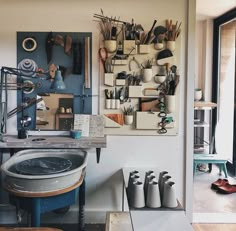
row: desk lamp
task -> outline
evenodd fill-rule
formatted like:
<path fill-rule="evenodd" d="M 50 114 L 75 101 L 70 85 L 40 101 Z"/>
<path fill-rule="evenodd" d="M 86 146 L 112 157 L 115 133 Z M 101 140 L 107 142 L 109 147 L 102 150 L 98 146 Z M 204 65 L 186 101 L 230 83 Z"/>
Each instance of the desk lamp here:
<path fill-rule="evenodd" d="M 26 138 L 27 134 L 27 127 L 31 121 L 30 117 L 24 116 L 24 109 L 36 103 L 38 103 L 38 99 L 32 100 L 31 98 L 30 102 L 25 102 L 20 105 L 15 109 L 8 113 L 7 111 L 8 107 L 8 90 L 20 90 L 23 97 L 23 91 L 34 87 L 34 83 L 33 83 L 28 80 L 39 78 L 44 81 L 50 81 L 49 72 L 34 72 L 33 76 L 31 70 L 29 75 L 25 69 L 23 74 L 21 69 L 9 67 L 1 67 L 0 91 L 0 131 L 0 140 L 2 140 L 3 134 L 7 132 L 7 119 L 13 115 L 19 113 L 17 112 L 22 112 L 21 125 L 21 129 L 18 130 L 18 138 Z M 54 80 L 51 85 L 50 89 L 53 90 L 58 91 L 66 89 L 66 87 L 63 81 L 60 70 L 57 70 L 55 76 Z M 9 81 L 10 76 L 12 80 L 12 76 L 16 76 L 16 82 L 13 83 Z"/>

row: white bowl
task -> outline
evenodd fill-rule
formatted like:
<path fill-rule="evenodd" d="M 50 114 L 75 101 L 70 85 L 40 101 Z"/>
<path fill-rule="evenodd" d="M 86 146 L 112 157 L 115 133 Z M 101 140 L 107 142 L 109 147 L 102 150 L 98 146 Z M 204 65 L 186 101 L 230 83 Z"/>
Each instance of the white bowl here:
<path fill-rule="evenodd" d="M 81 150 L 75 149 L 50 149 L 52 150 L 41 149 L 37 150 L 33 149 L 29 149 L 27 150 L 19 151 L 3 164 L 1 168 L 5 175 L 5 184 L 14 190 L 20 191 L 35 192 L 47 192 L 54 191 L 70 187 L 71 186 L 78 182 L 81 176 L 82 170 L 86 167 L 87 163 L 87 152 Z M 16 169 L 16 164 L 26 160 L 43 157 L 52 157 L 50 156 L 64 158 L 72 162 L 71 168 L 66 171 L 60 172 L 61 173 L 38 175 L 28 175 L 19 173 Z"/>
<path fill-rule="evenodd" d="M 154 81 L 158 83 L 162 83 L 166 80 L 166 76 L 164 75 L 155 75 L 154 80 L 156 80 Z"/>

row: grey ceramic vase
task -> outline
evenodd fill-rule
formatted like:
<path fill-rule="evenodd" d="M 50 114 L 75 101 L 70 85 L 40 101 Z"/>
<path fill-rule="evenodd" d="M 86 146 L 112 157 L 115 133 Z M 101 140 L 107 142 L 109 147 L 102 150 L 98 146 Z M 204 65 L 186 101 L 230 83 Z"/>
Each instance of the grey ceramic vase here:
<path fill-rule="evenodd" d="M 144 188 L 144 192 L 146 196 L 147 194 L 147 190 L 149 182 L 153 180 L 157 180 L 156 179 L 154 171 L 149 171 L 145 173 Z"/>
<path fill-rule="evenodd" d="M 176 193 L 175 184 L 173 181 L 167 181 L 166 183 L 165 181 L 164 188 L 164 192 L 163 197 L 162 204 L 164 207 L 173 208 L 177 207 L 178 205 L 176 197 Z"/>
<path fill-rule="evenodd" d="M 132 195 L 133 183 L 139 181 L 140 181 L 140 176 L 138 171 L 134 171 L 130 172 L 130 173 L 128 181 L 127 194 L 127 195 L 129 202 L 131 197 L 132 196 L 131 193 Z"/>
<path fill-rule="evenodd" d="M 160 187 L 159 185 L 160 192 L 161 200 L 163 200 L 164 188 L 165 182 L 169 181 L 171 178 L 171 176 L 169 175 L 163 175 L 160 182 Z"/>
<path fill-rule="evenodd" d="M 131 192 L 130 197 L 130 203 L 131 207 L 136 208 L 141 208 L 145 207 L 145 201 L 144 190 L 144 186 L 142 182 L 140 181 L 138 181 L 133 183 Z"/>
<path fill-rule="evenodd" d="M 147 207 L 153 208 L 157 208 L 161 207 L 160 191 L 159 190 L 158 182 L 153 180 L 154 181 L 149 182 L 147 190 L 147 196 L 146 203 Z"/>

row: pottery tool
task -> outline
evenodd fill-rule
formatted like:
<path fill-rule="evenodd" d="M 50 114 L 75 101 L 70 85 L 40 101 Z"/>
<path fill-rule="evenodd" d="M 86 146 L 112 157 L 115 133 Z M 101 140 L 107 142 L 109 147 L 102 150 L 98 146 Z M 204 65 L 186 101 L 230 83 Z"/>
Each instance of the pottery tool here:
<path fill-rule="evenodd" d="M 54 42 L 53 41 L 53 36 L 52 32 L 49 32 L 46 39 L 45 46 L 47 58 L 47 62 L 48 64 L 50 63 L 52 59 L 53 47 Z"/>
<path fill-rule="evenodd" d="M 82 66 L 83 60 L 82 53 L 83 55 L 82 50 L 82 46 L 81 42 L 76 42 L 78 43 L 74 43 L 72 47 L 73 47 L 73 74 L 77 74 L 81 75 L 82 73 Z"/>
<path fill-rule="evenodd" d="M 39 99 L 33 98 L 31 99 L 29 99 L 21 104 L 22 105 L 18 106 L 9 112 L 7 114 L 7 118 L 9 118 L 20 112 L 29 107 L 42 101 L 44 99 L 42 98 L 37 98 Z"/>
<path fill-rule="evenodd" d="M 149 44 L 150 43 L 150 39 L 153 32 L 154 27 L 157 21 L 158 20 L 154 20 L 153 24 L 151 28 L 147 34 L 147 35 L 144 41 L 144 44 Z"/>
<path fill-rule="evenodd" d="M 85 48 L 84 52 L 85 52 L 84 56 L 85 60 L 85 71 L 84 82 L 85 88 L 89 88 L 91 87 L 90 84 L 90 39 L 89 37 L 85 37 L 84 44 L 85 42 Z"/>

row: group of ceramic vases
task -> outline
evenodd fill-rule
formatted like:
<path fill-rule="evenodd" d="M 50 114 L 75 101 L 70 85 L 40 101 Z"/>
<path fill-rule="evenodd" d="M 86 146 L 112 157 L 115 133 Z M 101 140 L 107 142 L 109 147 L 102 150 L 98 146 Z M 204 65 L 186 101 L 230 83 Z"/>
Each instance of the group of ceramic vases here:
<path fill-rule="evenodd" d="M 139 171 L 134 171 L 130 172 L 129 177 L 127 190 L 127 194 L 130 207 L 137 208 L 149 207 L 150 208 L 159 208 L 161 207 L 174 208 L 178 206 L 178 203 L 176 197 L 175 182 L 172 181 L 170 176 L 167 171 L 163 171 L 159 173 L 159 178 L 157 179 L 155 175 L 154 171 L 151 170 L 146 172 L 145 175 L 144 184 L 141 179 Z"/>

